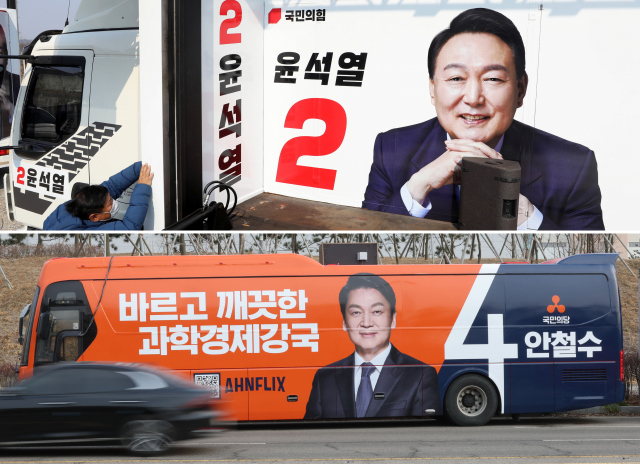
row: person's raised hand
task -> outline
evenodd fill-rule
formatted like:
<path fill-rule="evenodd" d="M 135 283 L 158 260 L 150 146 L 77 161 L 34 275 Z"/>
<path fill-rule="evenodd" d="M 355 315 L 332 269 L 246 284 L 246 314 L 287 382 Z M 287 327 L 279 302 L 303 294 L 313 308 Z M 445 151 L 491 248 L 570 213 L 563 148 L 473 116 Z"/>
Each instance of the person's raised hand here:
<path fill-rule="evenodd" d="M 149 164 L 144 164 L 141 169 L 138 184 L 145 184 L 151 186 L 153 181 L 154 173 L 151 172 L 151 168 Z"/>
<path fill-rule="evenodd" d="M 460 165 L 463 157 L 483 157 L 495 159 L 502 159 L 502 155 L 489 147 L 483 143 L 465 139 L 446 140 L 447 151 L 442 155 L 432 162 L 425 166 L 411 177 L 407 184 L 407 188 L 413 199 L 421 204 L 431 191 L 452 183 L 457 184 L 460 182 Z"/>

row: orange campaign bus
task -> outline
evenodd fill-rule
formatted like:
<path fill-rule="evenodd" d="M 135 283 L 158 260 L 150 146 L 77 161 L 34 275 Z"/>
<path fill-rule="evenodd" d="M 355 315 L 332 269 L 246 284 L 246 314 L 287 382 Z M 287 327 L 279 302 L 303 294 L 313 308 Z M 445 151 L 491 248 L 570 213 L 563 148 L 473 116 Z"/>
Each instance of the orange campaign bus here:
<path fill-rule="evenodd" d="M 131 257 L 55 259 L 44 264 L 32 303 L 23 310 L 18 324 L 23 351 L 19 364 L 20 379 L 28 378 L 41 367 L 57 362 L 96 361 L 155 364 L 210 388 L 212 400 L 228 405 L 238 421 L 415 417 L 419 418 L 444 416 L 457 425 L 482 425 L 498 414 L 564 411 L 622 401 L 624 397 L 621 308 L 615 266 L 616 254 L 578 255 L 541 264 L 394 265 L 324 266 L 304 256 L 289 254 L 264 255 Z"/>

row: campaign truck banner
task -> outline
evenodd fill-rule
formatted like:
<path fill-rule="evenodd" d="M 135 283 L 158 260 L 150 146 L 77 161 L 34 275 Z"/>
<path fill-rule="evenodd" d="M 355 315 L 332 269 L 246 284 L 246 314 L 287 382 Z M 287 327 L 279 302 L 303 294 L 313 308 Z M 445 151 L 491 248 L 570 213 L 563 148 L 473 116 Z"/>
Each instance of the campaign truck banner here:
<path fill-rule="evenodd" d="M 626 214 L 625 201 L 639 193 L 633 172 L 625 168 L 633 160 L 624 142 L 635 129 L 625 109 L 640 102 L 640 95 L 624 85 L 609 85 L 611 70 L 621 66 L 633 73 L 640 64 L 627 57 L 640 54 L 640 42 L 635 26 L 640 17 L 638 8 L 607 7 L 603 4 L 570 4 L 525 2 L 504 8 L 493 4 L 478 17 L 470 15 L 476 4 L 357 5 L 345 2 L 266 2 L 264 9 L 264 190 L 269 192 L 318 201 L 453 222 L 458 220 L 460 191 L 454 174 L 435 183 L 431 172 L 423 169 L 450 153 L 493 157 L 520 162 L 521 170 L 519 205 L 527 207 L 525 228 L 539 230 L 631 229 L 635 221 Z M 490 34 L 463 33 L 442 41 L 435 49 L 435 67 L 430 74 L 428 52 L 435 38 L 452 26 L 452 20 L 473 24 L 494 20 L 493 11 L 514 25 L 520 38 L 515 41 Z M 482 139 L 481 147 L 468 144 Z"/>
<path fill-rule="evenodd" d="M 597 376 L 600 397 L 615 399 L 617 372 L 613 361 L 619 358 L 619 307 L 606 274 L 584 273 L 586 266 L 548 265 L 549 273 L 529 273 L 532 266 L 512 265 L 410 266 L 345 266 L 323 267 L 301 256 L 280 256 L 264 261 L 255 276 L 248 257 L 219 263 L 225 278 L 198 276 L 190 278 L 172 277 L 175 258 L 167 261 L 164 277 L 148 277 L 143 269 L 120 265 L 108 282 L 95 316 L 95 333 L 85 341 L 83 359 L 149 363 L 169 368 L 210 389 L 213 400 L 231 403 L 239 420 L 360 418 L 365 417 L 424 417 L 442 413 L 446 391 L 462 371 L 489 379 L 496 396 L 492 403 L 501 413 L 522 412 L 527 408 L 538 410 L 564 410 L 585 404 L 581 384 L 571 384 L 573 393 L 564 395 L 554 379 Z M 43 297 L 56 318 L 56 297 L 74 298 L 94 309 L 103 292 L 104 280 L 95 279 L 62 291 L 66 283 L 53 284 Z M 80 317 L 67 310 L 58 314 L 53 330 L 88 323 L 89 315 Z M 35 352 L 41 361 L 54 359 L 47 341 L 38 338 Z M 533 389 L 549 393 L 532 402 Z M 58 306 L 69 308 L 67 299 Z M 554 388 L 563 398 L 554 398 Z M 127 276 L 135 271 L 136 280 Z"/>
<path fill-rule="evenodd" d="M 223 182 L 235 189 L 241 202 L 262 192 L 263 182 L 262 136 L 263 124 L 262 50 L 263 34 L 262 19 L 264 6 L 262 0 L 220 0 L 222 1 L 202 1 L 202 82 L 203 154 L 202 175 L 203 187 L 215 180 Z"/>

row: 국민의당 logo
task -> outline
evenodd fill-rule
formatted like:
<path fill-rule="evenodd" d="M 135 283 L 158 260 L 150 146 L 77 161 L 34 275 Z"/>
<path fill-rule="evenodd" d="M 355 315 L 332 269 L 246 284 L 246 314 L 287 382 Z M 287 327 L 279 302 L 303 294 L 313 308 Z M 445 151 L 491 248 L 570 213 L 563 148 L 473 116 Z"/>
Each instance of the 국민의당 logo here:
<path fill-rule="evenodd" d="M 560 313 L 565 313 L 566 307 L 560 304 L 560 297 L 557 295 L 553 295 L 552 300 L 553 304 L 547 306 L 547 313 L 553 314 L 556 310 Z M 543 316 L 543 322 L 547 324 L 569 324 L 570 318 L 569 316 Z"/>
<path fill-rule="evenodd" d="M 564 305 L 559 305 L 560 299 L 560 297 L 556 295 L 552 296 L 552 300 L 554 304 L 552 305 L 548 305 L 546 310 L 550 313 L 554 313 L 556 309 L 557 309 L 559 313 L 564 313 L 566 309 Z"/>

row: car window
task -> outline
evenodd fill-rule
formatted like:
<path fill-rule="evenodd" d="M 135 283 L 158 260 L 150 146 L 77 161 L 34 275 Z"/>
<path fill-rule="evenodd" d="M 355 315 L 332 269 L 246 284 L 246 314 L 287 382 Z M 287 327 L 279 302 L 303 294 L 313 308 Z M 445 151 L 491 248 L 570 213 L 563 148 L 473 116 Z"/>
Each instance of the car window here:
<path fill-rule="evenodd" d="M 59 145 L 76 132 L 80 123 L 84 74 L 81 67 L 34 67 L 26 99 L 22 125 L 22 138 L 46 142 Z"/>
<path fill-rule="evenodd" d="M 86 368 L 76 368 L 72 369 L 58 369 L 53 372 L 42 375 L 40 378 L 36 377 L 30 382 L 26 386 L 31 393 L 40 395 L 49 394 L 76 394 L 103 393 L 123 391 L 133 389 L 137 386 L 129 377 L 120 373 L 108 369 Z"/>
<path fill-rule="evenodd" d="M 135 386 L 134 382 L 128 377 L 119 372 L 103 369 L 81 369 L 81 371 L 87 371 L 84 377 L 83 388 L 81 392 L 86 393 L 122 391 L 136 387 Z"/>
<path fill-rule="evenodd" d="M 139 371 L 124 371 L 118 373 L 126 376 L 132 380 L 136 385 L 129 390 L 153 390 L 165 388 L 169 386 L 165 380 L 158 376 L 151 373 Z"/>
<path fill-rule="evenodd" d="M 80 383 L 82 382 L 82 378 L 76 370 L 68 369 L 60 369 L 35 376 L 29 381 L 24 383 L 30 393 L 39 395 L 54 394 L 67 394 L 76 393 Z"/>

